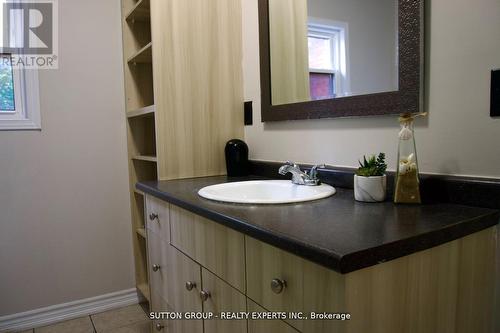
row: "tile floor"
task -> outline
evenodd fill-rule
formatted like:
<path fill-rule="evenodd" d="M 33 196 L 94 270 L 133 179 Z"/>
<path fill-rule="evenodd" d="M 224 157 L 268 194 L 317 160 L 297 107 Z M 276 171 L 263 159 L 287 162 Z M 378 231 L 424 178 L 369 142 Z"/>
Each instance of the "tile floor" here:
<path fill-rule="evenodd" d="M 74 319 L 58 323 L 21 332 L 20 333 L 150 333 L 151 323 L 144 309 L 141 305 L 137 304 L 92 315 Z"/>

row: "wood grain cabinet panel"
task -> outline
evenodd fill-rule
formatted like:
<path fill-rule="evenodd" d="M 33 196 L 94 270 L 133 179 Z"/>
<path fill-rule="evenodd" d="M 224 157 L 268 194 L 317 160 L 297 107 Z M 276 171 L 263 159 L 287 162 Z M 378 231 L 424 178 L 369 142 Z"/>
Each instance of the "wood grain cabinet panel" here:
<path fill-rule="evenodd" d="M 214 222 L 180 208 L 172 205 L 170 211 L 171 233 L 171 243 L 177 248 L 230 284 L 241 292 L 245 293 L 245 254 L 244 235 Z"/>
<path fill-rule="evenodd" d="M 294 328 L 283 321 L 279 320 L 261 320 L 257 319 L 253 320 L 251 318 L 248 322 L 248 333 L 262 333 L 266 332 L 279 333 L 295 333 L 299 332 Z M 251 313 L 255 313 L 259 312 L 262 313 L 267 311 L 254 302 L 248 299 L 248 311 Z"/>
<path fill-rule="evenodd" d="M 171 249 L 169 261 L 173 266 L 169 287 L 169 293 L 171 300 L 171 306 L 174 312 L 202 312 L 202 303 L 200 297 L 200 291 L 202 290 L 201 267 L 195 262 L 180 252 L 175 249 Z M 203 333 L 203 320 L 177 320 L 173 322 L 174 332 L 179 333 Z M 188 290 L 186 283 L 192 284 L 192 289 Z"/>
<path fill-rule="evenodd" d="M 171 251 L 171 245 L 160 238 L 159 234 L 152 232 L 148 230 L 149 275 L 150 279 L 151 306 L 153 307 L 160 305 L 163 300 L 170 304 L 171 298 L 169 294 L 169 283 L 171 283 L 172 275 L 175 268 L 169 263 L 169 251 Z"/>
<path fill-rule="evenodd" d="M 203 291 L 210 293 L 210 298 L 203 303 L 203 308 L 204 312 L 210 312 L 214 314 L 218 314 L 222 312 L 246 312 L 246 297 L 240 292 L 205 269 L 202 270 Z M 205 320 L 204 325 L 204 333 L 247 333 L 247 319 L 237 320 L 228 320 L 214 319 L 212 320 Z"/>
<path fill-rule="evenodd" d="M 170 234 L 169 211 L 169 204 L 161 200 L 147 194 L 146 199 L 146 221 L 147 227 L 150 231 L 159 235 L 161 239 L 167 242 L 170 242 Z"/>
<path fill-rule="evenodd" d="M 302 312 L 304 316 L 309 317 L 311 312 L 320 313 L 345 313 L 345 276 L 336 272 L 249 237 L 246 237 L 247 281 L 247 296 L 271 311 Z M 342 333 L 348 323 L 342 321 L 328 320 L 286 320 L 290 325 L 304 333 Z M 271 282 L 275 279 L 283 280 L 287 285 L 282 292 L 277 294 L 271 287 Z"/>
<path fill-rule="evenodd" d="M 345 305 L 345 277 L 346 276 L 308 261 L 304 262 L 304 296 L 303 311 L 309 317 L 311 312 L 322 313 L 342 313 L 346 312 Z M 308 320 L 303 322 L 303 333 L 336 333 L 343 332 L 348 322 L 333 320 Z"/>
<path fill-rule="evenodd" d="M 153 319 L 152 322 L 151 332 L 171 333 L 175 332 L 175 326 L 177 323 L 177 321 L 170 320 L 167 318 L 160 318 L 158 319 Z M 173 312 L 172 308 L 163 300 L 158 296 L 156 304 L 152 299 L 151 306 L 151 310 L 158 313 L 163 312 Z"/>
<path fill-rule="evenodd" d="M 493 324 L 495 295 L 494 294 L 496 232 L 495 228 L 490 228 L 454 241 L 381 264 L 346 274 L 345 287 L 346 310 L 353 315 L 346 328 L 345 333 L 365 332 L 382 333 L 390 332 L 431 333 L 494 332 Z"/>
<path fill-rule="evenodd" d="M 224 147 L 228 140 L 243 137 L 243 93 L 241 0 L 151 0 L 151 21 L 153 49 L 154 92 L 156 108 L 157 139 L 158 143 L 158 177 L 162 180 L 219 175 L 226 174 Z"/>
<path fill-rule="evenodd" d="M 300 258 L 274 247 L 249 237 L 245 237 L 246 243 L 247 279 L 247 296 L 270 311 L 303 312 L 304 296 L 304 276 L 303 276 L 305 261 Z M 280 293 L 272 290 L 271 284 L 274 279 L 280 281 L 286 285 Z M 303 328 L 303 321 L 291 321 L 292 326 L 300 330 Z"/>

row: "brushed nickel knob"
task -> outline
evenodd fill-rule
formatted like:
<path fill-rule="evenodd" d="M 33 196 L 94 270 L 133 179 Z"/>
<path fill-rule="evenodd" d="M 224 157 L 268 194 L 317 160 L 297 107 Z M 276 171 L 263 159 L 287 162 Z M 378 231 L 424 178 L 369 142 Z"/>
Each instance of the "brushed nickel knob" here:
<path fill-rule="evenodd" d="M 152 270 L 155 272 L 159 271 L 161 267 L 162 266 L 154 264 L 152 267 Z"/>
<path fill-rule="evenodd" d="M 203 290 L 201 291 L 200 292 L 200 297 L 203 302 L 207 301 L 211 296 L 210 292 L 208 292 Z"/>
<path fill-rule="evenodd" d="M 159 323 L 158 322 L 155 326 L 156 330 L 159 331 L 163 330 L 164 327 L 165 326 Z"/>
<path fill-rule="evenodd" d="M 158 219 L 159 215 L 158 217 L 158 214 L 154 213 L 152 213 L 149 215 L 149 219 L 152 221 L 156 219 Z"/>
<path fill-rule="evenodd" d="M 196 283 L 191 281 L 187 281 L 185 285 L 186 289 L 189 291 L 190 291 L 196 287 Z"/>
<path fill-rule="evenodd" d="M 279 294 L 283 292 L 283 291 L 286 287 L 286 282 L 285 280 L 274 278 L 271 282 L 271 289 L 274 293 Z"/>

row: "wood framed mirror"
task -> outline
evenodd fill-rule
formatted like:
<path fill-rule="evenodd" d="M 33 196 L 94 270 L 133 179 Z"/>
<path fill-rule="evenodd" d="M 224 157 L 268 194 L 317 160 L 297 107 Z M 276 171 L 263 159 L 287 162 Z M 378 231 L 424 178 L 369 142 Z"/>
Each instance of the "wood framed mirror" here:
<path fill-rule="evenodd" d="M 290 120 L 385 115 L 420 112 L 423 101 L 423 24 L 424 0 L 258 0 L 259 10 L 260 58 L 262 113 L 262 122 Z"/>

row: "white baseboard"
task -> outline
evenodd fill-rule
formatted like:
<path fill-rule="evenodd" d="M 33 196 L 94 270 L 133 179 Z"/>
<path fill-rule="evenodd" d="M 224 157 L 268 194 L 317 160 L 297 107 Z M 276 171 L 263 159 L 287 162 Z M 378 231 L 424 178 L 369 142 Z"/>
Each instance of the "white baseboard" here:
<path fill-rule="evenodd" d="M 29 311 L 0 317 L 0 332 L 6 332 L 19 331 L 52 324 L 58 322 L 101 312 L 134 304 L 139 303 L 141 299 L 137 292 L 136 288 L 124 290 L 99 296 L 57 305 L 47 307 Z"/>

